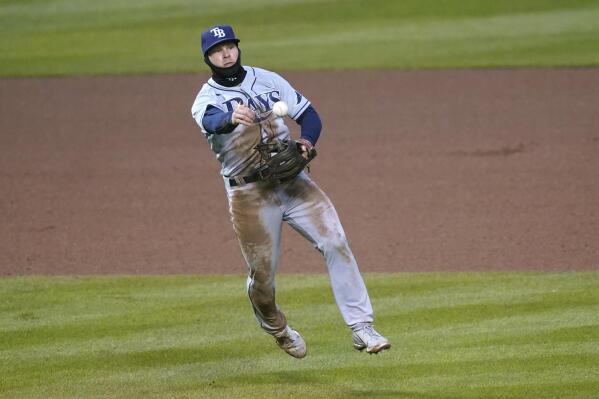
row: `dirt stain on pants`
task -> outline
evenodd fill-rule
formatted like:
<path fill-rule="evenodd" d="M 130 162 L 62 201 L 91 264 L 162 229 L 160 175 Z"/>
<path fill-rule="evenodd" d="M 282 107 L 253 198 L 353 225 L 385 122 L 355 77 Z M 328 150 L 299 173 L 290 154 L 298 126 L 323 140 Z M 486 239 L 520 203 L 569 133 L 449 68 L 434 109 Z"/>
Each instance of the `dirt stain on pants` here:
<path fill-rule="evenodd" d="M 373 321 L 373 312 L 368 293 L 349 245 L 335 208 L 327 196 L 308 176 L 302 173 L 291 182 L 270 185 L 259 183 L 239 187 L 227 188 L 232 222 L 248 267 L 248 294 L 256 316 L 262 328 L 271 334 L 282 330 L 286 325 L 286 318 L 275 302 L 275 277 L 280 251 L 282 223 L 286 222 L 310 242 L 324 255 L 335 300 L 347 325 Z"/>
<path fill-rule="evenodd" d="M 256 317 L 262 328 L 271 334 L 283 330 L 287 323 L 285 316 L 276 304 L 275 291 L 275 274 L 279 256 L 281 223 L 272 223 L 281 217 L 276 214 L 281 211 L 272 204 L 273 197 L 263 190 L 235 190 L 229 192 L 229 200 L 231 219 L 245 260 L 248 267 L 247 292 Z"/>

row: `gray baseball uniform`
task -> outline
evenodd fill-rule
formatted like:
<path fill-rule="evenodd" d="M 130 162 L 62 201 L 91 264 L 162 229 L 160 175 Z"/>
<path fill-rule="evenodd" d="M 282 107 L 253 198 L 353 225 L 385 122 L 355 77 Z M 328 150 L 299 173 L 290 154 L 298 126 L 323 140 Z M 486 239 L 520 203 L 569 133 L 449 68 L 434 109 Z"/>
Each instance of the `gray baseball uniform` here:
<path fill-rule="evenodd" d="M 232 223 L 248 268 L 247 291 L 256 316 L 262 328 L 273 335 L 286 327 L 286 318 L 275 302 L 275 275 L 279 258 L 282 223 L 286 222 L 310 242 L 324 255 L 335 299 L 345 321 L 349 325 L 373 322 L 373 312 L 367 291 L 336 211 L 328 197 L 305 172 L 289 182 L 281 183 L 268 183 L 259 181 L 245 184 L 241 181 L 235 181 L 236 177 L 249 175 L 261 159 L 254 147 L 262 141 L 274 138 L 284 139 L 290 137 L 290 132 L 283 119 L 272 114 L 272 105 L 281 99 L 289 105 L 289 116 L 293 119 L 298 119 L 311 103 L 293 88 L 284 78 L 270 71 L 244 66 L 247 75 L 239 85 L 227 88 L 215 82 L 212 78 L 205 83 L 198 94 L 192 107 L 192 115 L 201 129 L 220 163 L 228 198 Z M 211 106 L 226 112 L 232 111 L 237 104 L 246 105 L 256 113 L 256 123 L 251 126 L 237 125 L 232 132 L 225 134 L 211 134 L 204 127 L 202 121 L 207 108 Z"/>

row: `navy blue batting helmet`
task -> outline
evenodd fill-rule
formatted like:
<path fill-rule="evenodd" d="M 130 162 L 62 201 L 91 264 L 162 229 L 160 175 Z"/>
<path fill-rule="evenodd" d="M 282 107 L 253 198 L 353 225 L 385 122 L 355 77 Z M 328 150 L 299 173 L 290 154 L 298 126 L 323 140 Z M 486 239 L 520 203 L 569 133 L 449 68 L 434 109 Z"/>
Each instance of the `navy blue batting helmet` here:
<path fill-rule="evenodd" d="M 203 32 L 202 31 L 201 40 L 202 51 L 205 56 L 209 50 L 213 47 L 220 43 L 228 41 L 232 41 L 239 44 L 239 39 L 237 39 L 233 30 L 230 25 L 216 25 Z"/>

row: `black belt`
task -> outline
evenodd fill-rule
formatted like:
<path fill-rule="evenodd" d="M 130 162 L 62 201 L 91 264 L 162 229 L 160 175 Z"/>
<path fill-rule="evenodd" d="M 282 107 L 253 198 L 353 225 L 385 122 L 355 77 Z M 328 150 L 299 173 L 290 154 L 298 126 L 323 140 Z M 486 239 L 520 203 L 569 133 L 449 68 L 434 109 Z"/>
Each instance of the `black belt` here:
<path fill-rule="evenodd" d="M 237 176 L 233 178 L 229 178 L 229 184 L 231 187 L 240 186 L 246 184 L 251 183 L 262 180 L 262 177 L 260 173 L 256 172 L 252 174 L 247 176 Z"/>

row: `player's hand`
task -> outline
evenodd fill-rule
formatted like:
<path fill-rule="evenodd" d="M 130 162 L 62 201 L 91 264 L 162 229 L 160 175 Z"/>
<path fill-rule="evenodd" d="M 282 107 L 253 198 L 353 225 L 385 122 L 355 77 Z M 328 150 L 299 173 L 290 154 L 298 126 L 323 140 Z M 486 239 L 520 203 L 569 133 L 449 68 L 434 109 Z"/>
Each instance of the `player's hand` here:
<path fill-rule="evenodd" d="M 238 103 L 231 117 L 231 124 L 241 124 L 246 126 L 250 126 L 255 123 L 256 113 L 246 106 Z"/>
<path fill-rule="evenodd" d="M 310 159 L 311 152 L 315 149 L 312 143 L 308 140 L 300 138 L 296 142 L 300 151 L 305 159 Z"/>

